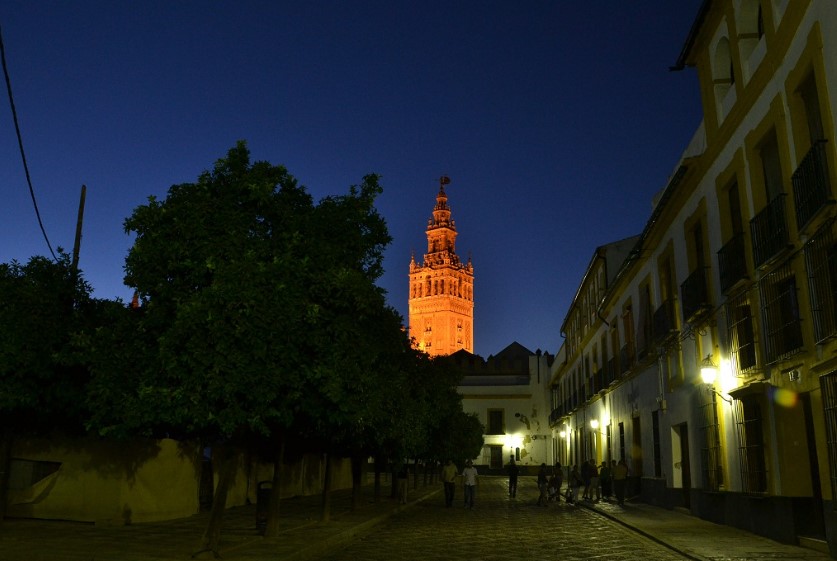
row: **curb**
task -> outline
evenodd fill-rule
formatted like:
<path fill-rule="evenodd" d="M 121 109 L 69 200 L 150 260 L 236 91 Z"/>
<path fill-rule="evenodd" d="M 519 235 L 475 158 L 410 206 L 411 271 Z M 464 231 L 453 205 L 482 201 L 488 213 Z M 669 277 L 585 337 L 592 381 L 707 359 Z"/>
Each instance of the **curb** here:
<path fill-rule="evenodd" d="M 606 511 L 596 508 L 595 505 L 586 504 L 577 500 L 576 505 L 596 513 L 618 523 L 624 527 L 629 529 L 634 532 L 639 534 L 648 539 L 673 551 L 693 561 L 712 561 L 707 558 L 690 553 L 664 540 L 641 529 Z"/>

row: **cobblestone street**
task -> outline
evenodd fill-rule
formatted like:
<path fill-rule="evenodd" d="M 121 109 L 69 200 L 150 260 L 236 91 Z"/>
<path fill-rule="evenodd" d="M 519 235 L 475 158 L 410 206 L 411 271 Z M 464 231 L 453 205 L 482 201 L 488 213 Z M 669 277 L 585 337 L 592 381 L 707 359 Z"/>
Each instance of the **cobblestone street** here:
<path fill-rule="evenodd" d="M 533 478 L 522 478 L 516 499 L 508 498 L 505 478 L 483 478 L 478 489 L 476 505 L 473 510 L 463 508 L 461 487 L 457 486 L 457 495 L 453 508 L 445 508 L 441 493 L 395 516 L 369 533 L 358 538 L 338 553 L 325 557 L 328 561 L 413 559 L 447 561 L 456 560 L 507 561 L 540 559 L 581 560 L 641 560 L 648 561 L 681 560 L 686 558 L 592 511 L 562 502 L 540 507 L 536 505 L 537 489 Z"/>

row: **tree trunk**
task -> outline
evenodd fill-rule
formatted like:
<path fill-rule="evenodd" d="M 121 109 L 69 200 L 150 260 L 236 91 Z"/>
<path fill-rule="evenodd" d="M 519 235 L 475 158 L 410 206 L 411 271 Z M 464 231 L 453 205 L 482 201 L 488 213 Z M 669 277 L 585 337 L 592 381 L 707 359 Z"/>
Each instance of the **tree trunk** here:
<path fill-rule="evenodd" d="M 362 497 L 362 493 L 363 461 L 364 459 L 361 453 L 353 453 L 351 460 L 352 476 L 352 503 L 351 507 L 353 511 L 359 509 Z"/>
<path fill-rule="evenodd" d="M 279 525 L 280 511 L 280 492 L 283 473 L 283 469 L 285 445 L 285 439 L 280 436 L 278 455 L 274 462 L 274 468 L 271 491 L 268 509 L 267 521 L 264 536 L 267 537 L 277 537 L 279 534 L 280 523 Z"/>
<path fill-rule="evenodd" d="M 192 557 L 204 556 L 204 554 L 211 553 L 215 559 L 220 559 L 219 546 L 227 495 L 234 476 L 236 464 L 236 456 L 232 448 L 224 448 L 221 452 L 222 458 L 219 481 L 215 491 L 209 522 L 201 541 L 200 548 Z M 217 448 L 213 448 L 214 453 Z"/>
<path fill-rule="evenodd" d="M 381 465 L 382 461 L 379 455 L 375 457 L 374 468 L 375 472 L 374 479 L 374 500 L 376 503 L 380 502 L 381 488 Z"/>
<path fill-rule="evenodd" d="M 331 499 L 330 495 L 331 485 L 331 463 L 332 461 L 330 453 L 324 454 L 325 460 L 325 474 L 322 495 L 322 505 L 321 522 L 325 523 L 330 520 L 330 515 Z"/>
<path fill-rule="evenodd" d="M 8 492 L 11 458 L 11 451 L 13 440 L 13 432 L 11 428 L 7 426 L 2 432 L 0 436 L 0 523 L 3 520 L 6 514 L 8 499 Z"/>

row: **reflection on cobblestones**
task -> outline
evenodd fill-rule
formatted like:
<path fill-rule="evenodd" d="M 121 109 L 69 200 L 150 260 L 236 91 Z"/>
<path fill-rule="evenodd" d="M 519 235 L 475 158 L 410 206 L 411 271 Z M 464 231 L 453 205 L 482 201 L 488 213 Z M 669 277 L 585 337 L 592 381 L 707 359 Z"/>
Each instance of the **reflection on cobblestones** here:
<path fill-rule="evenodd" d="M 686 558 L 613 522 L 596 513 L 564 503 L 549 503 L 547 507 L 536 507 L 537 490 L 533 481 L 521 480 L 516 500 L 508 498 L 503 478 L 484 478 L 478 492 L 474 510 L 462 508 L 461 488 L 454 508 L 445 508 L 442 500 L 433 498 L 397 515 L 340 551 L 327 557 L 327 561 L 388 560 L 454 561 L 459 560 L 504 561 L 561 560 L 666 561 L 681 560 Z"/>

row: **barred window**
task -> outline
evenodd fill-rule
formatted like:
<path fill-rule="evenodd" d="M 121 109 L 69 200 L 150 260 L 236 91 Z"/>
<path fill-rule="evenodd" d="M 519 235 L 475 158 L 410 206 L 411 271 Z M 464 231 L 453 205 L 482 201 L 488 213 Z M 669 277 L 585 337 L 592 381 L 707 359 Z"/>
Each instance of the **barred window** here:
<path fill-rule="evenodd" d="M 737 375 L 741 375 L 756 366 L 756 343 L 754 335 L 753 322 L 749 300 L 745 292 L 737 297 L 729 299 L 726 305 L 726 313 L 727 329 L 729 336 L 729 351 L 733 372 Z"/>
<path fill-rule="evenodd" d="M 827 442 L 832 493 L 832 499 L 833 509 L 837 512 L 837 476 L 837 370 L 820 377 L 820 382 L 822 390 Z"/>
<path fill-rule="evenodd" d="M 818 344 L 831 337 L 837 336 L 837 273 L 837 223 L 837 219 L 832 219 L 818 230 L 806 244 L 804 250 L 811 301 L 811 308 L 815 339 Z"/>
<path fill-rule="evenodd" d="M 767 475 L 763 431 L 763 421 L 759 396 L 746 396 L 734 402 L 739 450 L 740 470 L 742 485 L 742 490 L 746 493 L 763 493 L 767 491 Z"/>
<path fill-rule="evenodd" d="M 765 276 L 760 282 L 761 305 L 763 313 L 765 355 L 767 364 L 776 362 L 793 354 L 801 349 L 803 344 L 796 278 L 790 263 L 786 263 L 773 272 Z"/>
<path fill-rule="evenodd" d="M 718 491 L 724 484 L 720 437 L 720 430 L 717 409 L 717 401 L 716 394 L 711 391 L 707 391 L 710 397 L 701 405 L 702 415 L 702 424 L 701 431 L 703 436 L 702 440 L 701 457 L 704 485 L 707 490 Z"/>

